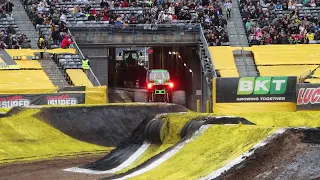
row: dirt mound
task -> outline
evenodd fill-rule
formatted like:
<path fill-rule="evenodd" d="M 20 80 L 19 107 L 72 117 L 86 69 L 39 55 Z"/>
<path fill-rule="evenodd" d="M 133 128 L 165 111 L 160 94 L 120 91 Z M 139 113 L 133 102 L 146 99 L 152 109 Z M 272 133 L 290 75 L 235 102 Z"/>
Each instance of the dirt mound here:
<path fill-rule="evenodd" d="M 320 178 L 320 129 L 290 129 L 281 135 L 275 138 L 263 148 L 257 149 L 253 155 L 249 157 L 243 162 L 235 166 L 216 179 L 237 179 L 241 180 L 250 179 L 279 179 L 288 180 L 313 179 Z"/>
<path fill-rule="evenodd" d="M 115 105 L 98 106 L 88 107 L 90 106 L 80 107 L 57 107 L 43 108 L 40 113 L 37 114 L 38 117 L 59 130 L 66 134 L 79 140 L 95 144 L 107 146 L 117 146 L 121 144 L 121 142 L 130 137 L 132 132 L 139 126 L 141 122 L 153 119 L 156 115 L 161 113 L 182 112 L 189 111 L 185 107 L 171 104 L 133 104 L 129 105 L 119 104 L 120 105 L 114 104 Z"/>

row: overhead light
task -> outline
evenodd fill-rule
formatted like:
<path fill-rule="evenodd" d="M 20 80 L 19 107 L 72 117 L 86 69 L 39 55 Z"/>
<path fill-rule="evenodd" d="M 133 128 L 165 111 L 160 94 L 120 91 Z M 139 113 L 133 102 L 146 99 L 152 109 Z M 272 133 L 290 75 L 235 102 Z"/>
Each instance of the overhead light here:
<path fill-rule="evenodd" d="M 176 54 L 176 52 L 173 52 L 173 54 Z"/>
<path fill-rule="evenodd" d="M 169 51 L 169 54 L 171 54 L 171 51 Z"/>
<path fill-rule="evenodd" d="M 185 68 L 186 67 L 186 63 L 184 63 Z"/>
<path fill-rule="evenodd" d="M 192 73 L 192 70 L 190 69 L 189 68 L 189 72 Z"/>
<path fill-rule="evenodd" d="M 181 58 L 180 54 L 178 57 Z"/>

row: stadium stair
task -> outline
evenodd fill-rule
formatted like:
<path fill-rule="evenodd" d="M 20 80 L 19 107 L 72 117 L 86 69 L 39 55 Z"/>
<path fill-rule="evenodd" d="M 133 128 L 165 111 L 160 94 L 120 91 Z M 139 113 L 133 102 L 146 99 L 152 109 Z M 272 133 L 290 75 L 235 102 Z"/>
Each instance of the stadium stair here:
<path fill-rule="evenodd" d="M 229 44 L 232 46 L 242 46 L 247 47 L 249 46 L 247 37 L 246 35 L 244 26 L 242 20 L 241 13 L 240 13 L 238 0 L 232 0 L 232 5 L 233 3 L 232 9 L 231 18 L 232 19 L 228 20 L 227 28 L 229 39 Z M 226 12 L 225 8 L 221 8 L 223 9 L 223 13 L 225 17 L 225 19 L 227 19 L 226 16 L 227 12 Z"/>
<path fill-rule="evenodd" d="M 255 77 L 259 76 L 252 51 L 238 50 L 234 50 L 233 53 L 235 64 L 237 68 L 238 74 L 239 72 L 239 77 Z"/>
<path fill-rule="evenodd" d="M 65 74 L 61 72 L 61 71 L 55 62 L 52 61 L 50 57 L 46 57 L 46 55 L 44 59 L 40 59 L 39 61 L 43 69 L 43 70 L 47 75 L 51 81 L 54 85 L 59 87 L 59 88 L 67 86 L 70 86 L 66 80 Z"/>
<path fill-rule="evenodd" d="M 36 30 L 29 18 L 20 0 L 12 0 L 12 2 L 14 5 L 13 9 L 13 13 L 12 15 L 20 31 L 27 36 L 30 41 L 31 39 L 31 43 L 30 43 L 32 48 L 38 48 L 37 43 L 39 36 L 39 35 Z"/>

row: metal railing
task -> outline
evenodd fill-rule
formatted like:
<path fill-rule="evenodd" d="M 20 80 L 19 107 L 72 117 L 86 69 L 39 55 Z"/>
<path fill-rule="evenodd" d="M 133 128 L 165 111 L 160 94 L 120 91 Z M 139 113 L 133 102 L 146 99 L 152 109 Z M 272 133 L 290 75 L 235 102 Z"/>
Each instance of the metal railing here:
<path fill-rule="evenodd" d="M 213 108 L 212 95 L 212 78 L 217 76 L 215 69 L 214 64 L 211 58 L 210 51 L 209 53 L 208 44 L 202 27 L 201 24 L 199 29 L 200 39 L 201 43 L 202 41 L 203 46 L 200 46 L 199 49 L 199 56 L 201 64 L 202 69 L 201 76 L 201 81 L 202 103 L 202 108 L 203 110 L 205 106 L 206 108 L 206 103 L 208 100 L 209 98 L 209 111 L 210 113 Z M 207 90 L 202 89 L 206 86 L 203 85 L 202 75 L 203 73 L 207 83 L 207 86 Z"/>
<path fill-rule="evenodd" d="M 199 30 L 200 36 L 200 40 L 204 45 L 204 46 L 199 48 L 200 50 L 200 55 L 202 67 L 203 67 L 205 72 L 205 77 L 206 75 L 207 79 L 208 84 L 211 84 L 211 81 L 212 77 L 216 77 L 216 74 L 213 62 L 211 58 L 210 53 L 208 48 L 208 44 L 206 38 L 205 38 L 203 29 L 200 25 L 201 28 Z M 203 54 L 201 52 L 203 49 L 204 51 L 204 57 Z"/>
<path fill-rule="evenodd" d="M 89 71 L 90 70 L 88 75 L 87 76 L 88 78 L 94 86 L 101 86 L 101 84 L 98 79 L 90 67 Z M 81 51 L 79 47 L 73 37 L 70 31 L 68 29 L 68 34 L 70 35 L 73 42 L 73 45 L 79 55 L 81 59 L 84 59 L 85 57 Z"/>
<path fill-rule="evenodd" d="M 320 68 L 320 64 L 318 67 L 313 70 L 309 70 L 305 72 L 299 76 L 299 83 L 304 83 L 304 81 L 308 78 L 309 78 L 313 75 L 316 70 Z"/>

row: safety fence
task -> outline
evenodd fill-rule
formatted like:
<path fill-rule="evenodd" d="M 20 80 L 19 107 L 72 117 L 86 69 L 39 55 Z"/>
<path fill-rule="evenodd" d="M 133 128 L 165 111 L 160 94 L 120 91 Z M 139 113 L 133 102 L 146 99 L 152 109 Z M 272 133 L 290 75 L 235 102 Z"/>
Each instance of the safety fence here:
<path fill-rule="evenodd" d="M 264 112 L 287 111 L 310 110 L 320 110 L 320 84 L 299 83 L 299 78 L 294 76 L 278 76 L 274 77 L 254 77 L 232 78 L 213 78 L 213 110 L 215 113 L 224 114 L 232 112 L 234 113 L 255 112 Z"/>
<path fill-rule="evenodd" d="M 89 104 L 107 104 L 107 87 L 105 86 L 90 87 L 80 86 L 73 86 L 71 87 L 66 87 L 59 89 L 54 88 L 52 89 L 21 89 L 18 91 L 12 89 L 12 92 L 8 91 L 4 94 L 0 94 L 0 108 L 10 108 L 18 106 L 23 107 L 43 105 L 59 105 L 61 106 L 66 105 Z M 13 93 L 18 92 L 20 93 Z"/>

